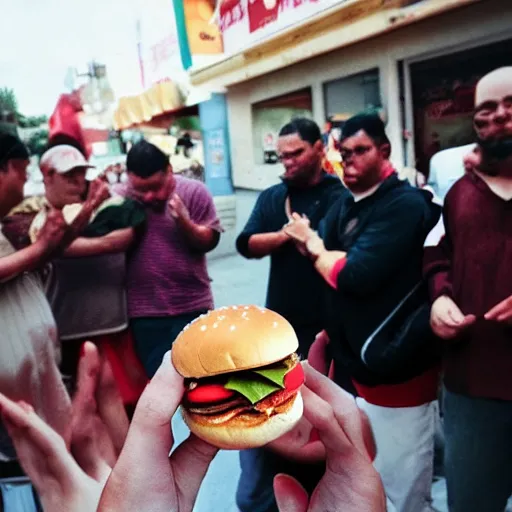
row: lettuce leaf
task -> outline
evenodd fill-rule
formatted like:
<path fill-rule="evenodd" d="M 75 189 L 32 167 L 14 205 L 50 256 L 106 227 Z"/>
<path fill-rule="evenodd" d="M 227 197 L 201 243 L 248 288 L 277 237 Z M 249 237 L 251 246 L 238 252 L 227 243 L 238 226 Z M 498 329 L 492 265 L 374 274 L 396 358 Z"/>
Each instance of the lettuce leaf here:
<path fill-rule="evenodd" d="M 281 389 L 281 387 L 271 381 L 257 375 L 251 375 L 253 372 L 247 374 L 242 376 L 231 375 L 224 387 L 230 390 L 236 391 L 246 397 L 253 405 L 254 404 L 271 394 Z"/>
<path fill-rule="evenodd" d="M 276 367 L 256 370 L 252 370 L 252 372 L 257 374 L 265 378 L 278 385 L 284 389 L 284 379 L 285 375 L 289 372 L 289 368 L 284 365 Z"/>

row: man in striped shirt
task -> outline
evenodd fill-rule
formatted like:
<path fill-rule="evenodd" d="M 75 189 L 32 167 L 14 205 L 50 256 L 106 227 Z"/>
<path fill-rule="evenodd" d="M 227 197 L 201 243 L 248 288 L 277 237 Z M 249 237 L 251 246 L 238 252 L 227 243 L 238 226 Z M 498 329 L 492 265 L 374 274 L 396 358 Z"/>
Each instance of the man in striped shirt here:
<path fill-rule="evenodd" d="M 183 327 L 201 314 L 213 308 L 213 298 L 206 263 L 206 253 L 214 249 L 219 241 L 221 229 L 212 197 L 203 183 L 174 175 L 167 156 L 155 146 L 145 141 L 141 141 L 133 146 L 127 157 L 128 183 L 121 186 L 119 192 L 144 204 L 147 216 L 146 228 L 138 243 L 129 255 L 127 278 L 128 310 L 137 353 L 150 378 L 154 375 L 164 356 Z"/>

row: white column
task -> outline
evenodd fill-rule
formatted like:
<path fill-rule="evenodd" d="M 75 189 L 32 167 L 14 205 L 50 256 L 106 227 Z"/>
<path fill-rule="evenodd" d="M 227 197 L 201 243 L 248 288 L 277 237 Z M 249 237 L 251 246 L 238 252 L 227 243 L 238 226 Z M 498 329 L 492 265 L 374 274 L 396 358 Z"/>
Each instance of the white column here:
<path fill-rule="evenodd" d="M 400 93 L 398 67 L 397 61 L 392 55 L 388 55 L 381 63 L 380 72 L 380 79 L 382 99 L 387 119 L 387 134 L 390 140 L 392 148 L 391 161 L 400 172 L 405 165 L 403 130 L 401 112 Z"/>

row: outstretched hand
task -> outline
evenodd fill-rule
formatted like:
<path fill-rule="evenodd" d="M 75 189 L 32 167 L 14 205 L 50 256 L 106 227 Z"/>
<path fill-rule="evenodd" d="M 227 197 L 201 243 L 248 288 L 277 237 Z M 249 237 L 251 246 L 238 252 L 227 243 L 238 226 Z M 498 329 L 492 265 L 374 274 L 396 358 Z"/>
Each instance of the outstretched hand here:
<path fill-rule="evenodd" d="M 304 363 L 306 382 L 301 391 L 304 401 L 304 417 L 301 424 L 310 425 L 310 438 L 300 450 L 311 451 L 315 445 L 321 444 L 325 454 L 326 472 L 310 497 L 299 483 L 289 475 L 277 475 L 274 480 L 274 490 L 279 510 L 283 512 L 319 512 L 327 510 L 342 510 L 346 512 L 385 512 L 386 508 L 385 496 L 380 478 L 372 463 L 376 453 L 374 441 L 368 418 L 357 406 L 353 397 L 329 379 Z"/>
<path fill-rule="evenodd" d="M 184 390 L 183 378 L 177 373 L 172 364 L 169 352 L 164 357 L 162 364 L 142 395 L 136 409 L 125 445 L 105 487 L 98 510 L 100 512 L 124 510 L 175 512 L 190 512 L 193 508 L 201 483 L 218 449 L 191 434 L 169 457 L 174 441 L 170 422 L 180 403 Z"/>

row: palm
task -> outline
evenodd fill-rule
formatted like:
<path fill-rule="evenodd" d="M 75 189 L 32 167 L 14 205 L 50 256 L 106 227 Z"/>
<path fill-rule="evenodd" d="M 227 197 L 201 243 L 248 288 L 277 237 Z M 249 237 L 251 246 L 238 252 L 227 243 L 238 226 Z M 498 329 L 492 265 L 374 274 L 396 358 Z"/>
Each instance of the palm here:
<path fill-rule="evenodd" d="M 326 471 L 310 498 L 296 480 L 284 475 L 279 475 L 275 478 L 274 487 L 279 510 L 289 512 L 319 512 L 327 510 L 342 510 L 346 512 L 384 512 L 386 508 L 385 496 L 380 478 L 371 462 L 375 455 L 375 446 L 368 419 L 358 408 L 353 398 L 335 384 L 306 364 L 304 368 L 306 376 L 306 383 L 302 390 L 306 419 L 318 432 L 319 440 L 325 449 Z M 311 440 L 305 446 L 315 444 Z"/>
<path fill-rule="evenodd" d="M 326 473 L 313 493 L 307 511 L 316 512 L 326 510 L 342 510 L 346 512 L 376 512 L 385 510 L 385 500 L 381 481 L 377 472 L 372 466 L 368 465 L 368 460 L 355 460 L 349 465 L 346 459 L 342 461 L 342 465 L 328 463 Z M 332 491 L 334 487 L 337 491 L 335 495 Z"/>
<path fill-rule="evenodd" d="M 181 400 L 184 388 L 182 379 L 172 365 L 169 354 L 167 354 L 160 368 L 153 378 L 140 399 L 123 449 L 104 490 L 98 511 L 123 510 L 136 510 L 140 512 L 167 512 L 171 510 L 179 512 L 191 512 L 200 486 L 217 449 L 192 435 L 169 455 L 174 443 L 170 422 Z"/>

